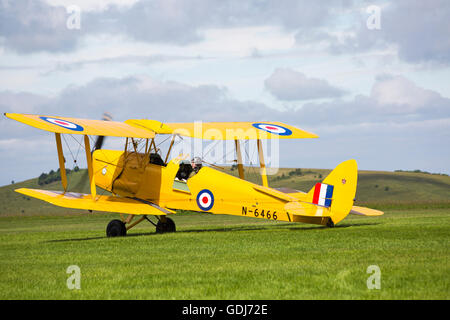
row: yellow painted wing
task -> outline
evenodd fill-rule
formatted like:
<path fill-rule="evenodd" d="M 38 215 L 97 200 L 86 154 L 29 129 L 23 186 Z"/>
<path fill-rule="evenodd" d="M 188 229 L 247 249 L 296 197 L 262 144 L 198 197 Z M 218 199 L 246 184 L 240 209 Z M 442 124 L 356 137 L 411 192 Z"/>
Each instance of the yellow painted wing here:
<path fill-rule="evenodd" d="M 148 129 L 146 130 L 151 130 L 156 133 L 159 134 L 169 134 L 173 133 L 173 129 L 160 121 L 154 120 L 140 119 L 142 120 L 129 119 L 131 120 L 127 120 L 124 122 L 134 127 Z"/>
<path fill-rule="evenodd" d="M 130 137 L 141 138 L 154 138 L 155 132 L 142 128 L 135 127 L 123 122 L 112 121 L 94 120 L 83 119 L 63 117 L 58 117 L 37 115 L 10 113 L 5 113 L 6 117 L 13 119 L 39 129 L 52 132 L 66 134 L 76 134 L 102 136 Z"/>
<path fill-rule="evenodd" d="M 124 122 L 131 125 L 152 130 L 156 133 L 169 133 L 196 138 L 214 140 L 246 140 L 279 138 L 284 139 L 313 138 L 319 137 L 314 134 L 292 126 L 279 122 L 203 122 L 181 123 L 167 123 L 163 124 L 153 120 L 147 120 L 131 119 Z"/>
<path fill-rule="evenodd" d="M 364 207 L 354 206 L 353 205 L 351 212 L 350 210 L 350 214 L 360 215 L 367 216 L 380 216 L 384 214 L 384 212 L 377 210 Z"/>
<path fill-rule="evenodd" d="M 64 193 L 60 191 L 53 191 L 34 189 L 21 188 L 15 190 L 16 192 L 45 201 L 55 205 L 68 208 L 110 212 L 123 213 L 138 215 L 163 215 L 175 213 L 168 209 L 160 207 L 152 203 L 148 202 L 145 203 L 134 199 L 101 195 L 96 197 L 96 201 L 93 200 L 91 195 L 78 193 L 68 192 Z"/>

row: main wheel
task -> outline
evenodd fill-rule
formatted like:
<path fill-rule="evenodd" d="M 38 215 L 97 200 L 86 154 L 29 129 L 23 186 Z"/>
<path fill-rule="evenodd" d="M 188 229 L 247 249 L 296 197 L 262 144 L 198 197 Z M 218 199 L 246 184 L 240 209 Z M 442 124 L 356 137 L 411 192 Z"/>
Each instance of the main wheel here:
<path fill-rule="evenodd" d="M 156 233 L 163 233 L 174 232 L 176 231 L 176 227 L 174 222 L 172 219 L 168 218 L 164 219 L 167 221 L 163 222 L 160 219 L 158 222 L 156 226 Z"/>
<path fill-rule="evenodd" d="M 107 224 L 106 233 L 109 238 L 110 237 L 125 236 L 127 231 L 125 225 L 125 223 L 120 220 L 115 219 L 115 220 L 110 221 L 108 225 Z"/>

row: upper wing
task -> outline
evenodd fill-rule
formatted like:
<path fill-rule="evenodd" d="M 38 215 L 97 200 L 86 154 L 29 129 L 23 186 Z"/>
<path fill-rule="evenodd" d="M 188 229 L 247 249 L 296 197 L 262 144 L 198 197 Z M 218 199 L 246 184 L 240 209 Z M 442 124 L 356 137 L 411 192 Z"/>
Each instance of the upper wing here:
<path fill-rule="evenodd" d="M 134 199 L 102 195 L 97 196 L 96 201 L 93 201 L 91 195 L 69 192 L 53 191 L 34 189 L 21 188 L 14 191 L 19 193 L 45 201 L 58 206 L 69 208 L 102 211 L 131 214 L 136 215 L 165 215 L 175 213 L 168 209 L 160 207 L 150 202 L 144 202 Z"/>
<path fill-rule="evenodd" d="M 132 119 L 123 122 L 95 120 L 73 118 L 11 113 L 4 113 L 7 117 L 42 130 L 58 133 L 67 134 L 76 134 L 106 136 L 128 137 L 143 138 L 153 138 L 156 134 L 177 134 L 195 138 L 215 140 L 237 140 L 270 139 L 276 138 L 287 139 L 310 138 L 317 138 L 318 136 L 314 134 L 292 126 L 278 122 L 216 122 L 168 123 L 164 124 L 156 120 Z"/>
<path fill-rule="evenodd" d="M 77 134 L 103 136 L 129 137 L 142 138 L 153 138 L 155 133 L 144 128 L 139 128 L 123 122 L 112 121 L 94 120 L 83 119 L 63 117 L 59 117 L 36 115 L 9 113 L 4 113 L 7 117 L 26 124 L 39 129 L 52 132 L 66 134 Z"/>
<path fill-rule="evenodd" d="M 317 138 L 318 136 L 314 134 L 292 126 L 279 122 L 202 122 L 180 123 L 162 123 L 154 120 L 136 119 L 131 119 L 124 122 L 136 127 L 145 128 L 161 134 L 177 134 L 195 138 L 215 140 L 244 140 L 280 138 L 285 139 L 310 138 Z"/>

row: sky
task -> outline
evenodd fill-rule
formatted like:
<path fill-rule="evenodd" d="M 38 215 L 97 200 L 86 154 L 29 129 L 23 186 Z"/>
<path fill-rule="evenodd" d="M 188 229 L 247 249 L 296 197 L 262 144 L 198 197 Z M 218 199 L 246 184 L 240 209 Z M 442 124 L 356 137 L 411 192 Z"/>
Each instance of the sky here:
<path fill-rule="evenodd" d="M 143 118 L 167 122 L 208 121 L 280 121 L 317 134 L 319 139 L 282 140 L 276 148 L 279 157 L 268 165 L 283 167 L 331 168 L 348 159 L 357 159 L 359 170 L 421 170 L 436 173 L 450 173 L 450 4 L 447 0 L 420 1 L 416 0 L 381 1 L 231 0 L 99 0 L 0 0 L 0 111 L 97 119 L 108 111 L 116 121 Z M 0 119 L 0 186 L 31 178 L 59 167 L 53 134 L 22 125 L 2 115 Z M 82 163 L 78 137 L 67 136 L 63 145 L 70 169 L 75 158 Z M 108 139 L 105 147 L 121 148 L 122 140 Z M 252 164 L 258 161 L 249 156 Z"/>

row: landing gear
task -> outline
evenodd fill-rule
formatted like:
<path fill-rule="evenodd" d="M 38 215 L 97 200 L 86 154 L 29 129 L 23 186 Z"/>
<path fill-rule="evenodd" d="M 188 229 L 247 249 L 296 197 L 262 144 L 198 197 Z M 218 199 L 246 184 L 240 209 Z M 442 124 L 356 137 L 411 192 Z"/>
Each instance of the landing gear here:
<path fill-rule="evenodd" d="M 110 237 L 125 236 L 127 230 L 123 221 L 115 219 L 115 220 L 110 221 L 108 225 L 107 224 L 106 233 L 109 238 Z"/>
<path fill-rule="evenodd" d="M 173 220 L 169 218 L 163 217 L 158 222 L 156 226 L 156 233 L 163 233 L 174 232 L 176 231 L 176 227 L 174 222 Z"/>
<path fill-rule="evenodd" d="M 109 222 L 106 229 L 106 235 L 109 237 L 126 236 L 127 231 L 144 220 L 148 221 L 156 227 L 156 233 L 163 233 L 174 232 L 176 231 L 175 222 L 171 219 L 164 216 L 157 216 L 158 221 L 156 224 L 152 221 L 145 215 L 138 220 L 132 223 L 131 222 L 133 219 L 134 215 L 129 215 L 126 219 L 122 216 L 122 220 L 115 219 Z"/>

